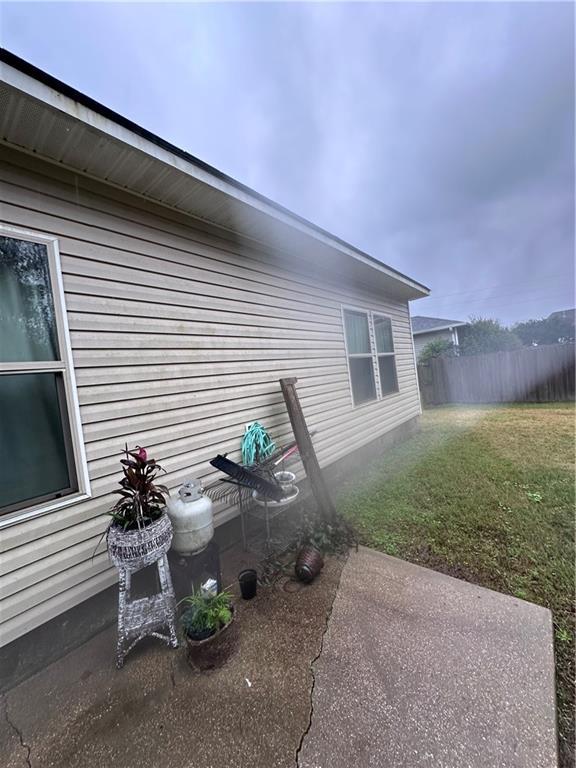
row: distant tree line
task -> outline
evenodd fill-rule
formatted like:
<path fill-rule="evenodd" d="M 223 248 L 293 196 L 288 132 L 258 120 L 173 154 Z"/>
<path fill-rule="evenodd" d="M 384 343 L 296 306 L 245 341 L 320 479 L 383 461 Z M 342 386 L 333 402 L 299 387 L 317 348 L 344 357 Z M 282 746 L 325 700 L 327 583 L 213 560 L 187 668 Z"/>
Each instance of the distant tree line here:
<path fill-rule="evenodd" d="M 563 313 L 554 313 L 547 318 L 536 320 L 529 320 L 525 322 L 516 324 L 512 327 L 512 331 L 521 341 L 523 345 L 535 345 L 561 343 L 575 342 L 575 331 L 574 314 L 569 312 Z"/>
<path fill-rule="evenodd" d="M 531 320 L 516 324 L 509 328 L 505 327 L 497 319 L 481 318 L 472 318 L 467 325 L 458 329 L 459 344 L 455 345 L 447 340 L 435 340 L 425 346 L 419 356 L 419 362 L 424 362 L 432 357 L 462 355 L 471 355 L 515 349 L 524 346 L 575 342 L 575 329 L 574 316 L 569 313 L 555 313 L 548 318 Z"/>

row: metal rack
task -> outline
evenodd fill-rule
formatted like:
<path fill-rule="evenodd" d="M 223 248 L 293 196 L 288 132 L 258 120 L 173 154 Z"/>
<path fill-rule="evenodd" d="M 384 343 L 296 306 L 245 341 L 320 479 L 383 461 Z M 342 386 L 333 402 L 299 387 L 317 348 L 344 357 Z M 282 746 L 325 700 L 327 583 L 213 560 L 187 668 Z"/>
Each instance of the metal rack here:
<path fill-rule="evenodd" d="M 250 517 L 264 522 L 265 528 L 265 540 L 264 555 L 269 556 L 273 550 L 273 541 L 271 533 L 271 522 L 289 508 L 299 498 L 299 491 L 296 485 L 296 492 L 287 497 L 274 500 L 256 490 L 253 485 L 249 487 L 242 482 L 242 477 L 238 480 L 228 477 L 217 481 L 203 490 L 215 502 L 226 500 L 230 503 L 238 505 L 240 511 L 243 546 L 246 552 L 250 549 L 248 530 Z M 295 453 L 295 442 L 281 449 L 257 465 L 241 468 L 264 480 L 267 484 L 273 483 L 277 485 L 274 475 L 274 470 L 284 466 L 286 457 Z"/>
<path fill-rule="evenodd" d="M 268 557 L 272 552 L 272 541 L 270 525 L 271 521 L 283 513 L 297 500 L 299 493 L 297 486 L 293 486 L 297 489 L 295 493 L 279 501 L 275 501 L 264 498 L 260 500 L 256 492 L 251 492 L 246 499 L 242 500 L 243 494 L 241 494 L 240 506 L 243 543 L 244 550 L 248 552 L 247 517 L 251 517 L 264 521 L 266 534 L 265 545 L 265 553 Z"/>

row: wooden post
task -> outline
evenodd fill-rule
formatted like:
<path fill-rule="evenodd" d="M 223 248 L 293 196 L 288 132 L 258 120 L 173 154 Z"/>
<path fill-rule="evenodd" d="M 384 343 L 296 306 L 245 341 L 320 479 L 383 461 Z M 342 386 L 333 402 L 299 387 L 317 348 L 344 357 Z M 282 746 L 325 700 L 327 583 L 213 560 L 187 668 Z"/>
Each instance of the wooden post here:
<path fill-rule="evenodd" d="M 323 517 L 328 520 L 334 520 L 336 516 L 336 511 L 328 490 L 322 471 L 319 465 L 298 397 L 295 386 L 297 382 L 297 378 L 285 378 L 280 380 L 280 384 L 288 412 L 294 435 L 306 473 L 309 479 L 313 494 Z"/>

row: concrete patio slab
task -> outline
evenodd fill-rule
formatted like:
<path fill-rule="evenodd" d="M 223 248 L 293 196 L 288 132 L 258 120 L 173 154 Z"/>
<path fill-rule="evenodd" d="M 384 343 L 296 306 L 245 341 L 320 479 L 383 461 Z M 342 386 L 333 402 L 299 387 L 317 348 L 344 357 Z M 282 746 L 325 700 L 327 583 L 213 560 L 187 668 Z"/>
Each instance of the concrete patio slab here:
<path fill-rule="evenodd" d="M 553 768 L 557 765 L 554 692 L 554 668 L 551 615 L 548 610 L 363 548 L 350 556 L 344 568 L 321 653 L 314 665 L 313 716 L 298 757 L 298 768 Z"/>
<path fill-rule="evenodd" d="M 319 580 L 308 586 L 290 584 L 297 592 L 284 591 L 281 584 L 260 590 L 254 601 L 236 601 L 240 648 L 223 668 L 198 675 L 187 666 L 184 649 L 172 650 L 154 640 L 144 642 L 128 656 L 123 670 L 114 669 L 115 629 L 110 628 L 3 695 L 0 729 L 0 765 L 4 768 L 107 768 L 111 766 L 131 768 L 294 768 L 298 746 L 310 720 L 312 678 L 311 665 L 320 649 L 343 561 L 330 557 Z"/>
<path fill-rule="evenodd" d="M 220 670 L 196 676 L 186 665 L 184 649 L 174 652 L 155 641 L 142 643 L 119 672 L 114 667 L 115 629 L 105 631 L 5 694 L 0 701 L 0 765 L 6 768 L 104 768 L 112 764 L 128 768 L 295 768 L 556 768 L 556 745 L 551 614 L 546 609 L 362 548 L 346 561 L 328 559 L 321 578 L 293 594 L 278 586 L 260 590 L 254 602 L 237 601 L 240 643 L 238 653 Z M 242 557 L 230 560 L 235 570 L 246 563 Z"/>

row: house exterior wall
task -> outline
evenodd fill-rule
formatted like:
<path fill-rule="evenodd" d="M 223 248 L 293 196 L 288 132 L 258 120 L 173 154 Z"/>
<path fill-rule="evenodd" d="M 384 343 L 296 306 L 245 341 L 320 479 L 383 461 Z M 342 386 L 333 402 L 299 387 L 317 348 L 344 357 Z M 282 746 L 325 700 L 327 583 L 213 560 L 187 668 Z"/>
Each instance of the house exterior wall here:
<path fill-rule="evenodd" d="M 184 216 L 18 153 L 2 149 L 0 168 L 0 219 L 7 225 L 57 236 L 92 496 L 88 500 L 0 529 L 0 645 L 6 644 L 115 582 L 102 537 L 119 475 L 119 455 L 124 443 L 144 445 L 168 469 L 164 481 L 173 490 L 189 477 L 215 478 L 208 459 L 224 451 L 237 458 L 245 424 L 258 418 L 280 443 L 291 438 L 291 430 L 277 379 L 296 375 L 303 409 L 310 428 L 316 429 L 315 444 L 321 465 L 326 466 L 420 414 L 420 407 L 407 303 L 390 300 L 359 287 L 354 289 L 306 274 L 305 262 L 289 261 L 280 251 L 238 242 Z M 341 314 L 342 304 L 379 311 L 392 318 L 399 391 L 379 401 L 352 408 Z M 217 525 L 237 514 L 235 509 L 216 508 Z"/>
<path fill-rule="evenodd" d="M 434 331 L 427 333 L 423 333 L 414 335 L 414 347 L 417 361 L 418 360 L 421 352 L 430 342 L 440 340 L 457 343 L 455 336 L 456 329 L 452 330 L 448 329 L 438 331 Z"/>

